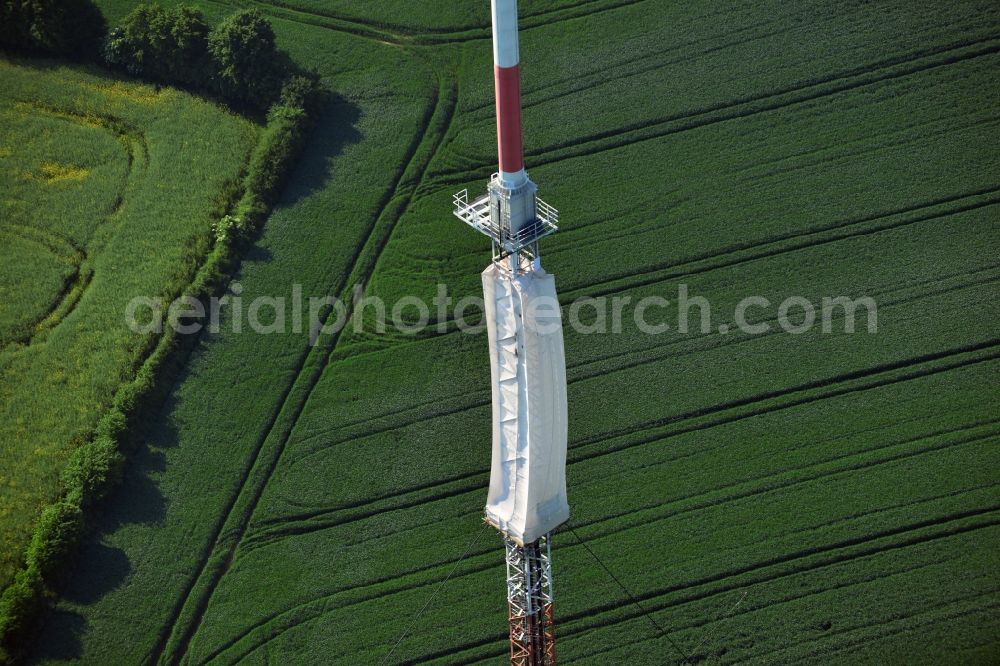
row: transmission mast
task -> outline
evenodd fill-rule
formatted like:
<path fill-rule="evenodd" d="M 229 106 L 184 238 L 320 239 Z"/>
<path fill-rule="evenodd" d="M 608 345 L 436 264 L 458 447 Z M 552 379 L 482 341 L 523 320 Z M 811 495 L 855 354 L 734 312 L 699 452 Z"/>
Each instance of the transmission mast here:
<path fill-rule="evenodd" d="M 487 183 L 486 193 L 470 201 L 467 189 L 454 196 L 454 215 L 492 240 L 493 260 L 482 274 L 490 352 L 493 424 L 491 478 L 484 519 L 504 537 L 506 556 L 511 665 L 516 666 L 549 666 L 555 664 L 555 643 L 550 532 L 570 518 L 565 486 L 567 411 L 565 364 L 560 314 L 553 276 L 542 269 L 538 241 L 557 230 L 558 212 L 538 198 L 536 185 L 528 178 L 523 159 L 519 53 L 516 0 L 491 0 L 499 169 Z"/>

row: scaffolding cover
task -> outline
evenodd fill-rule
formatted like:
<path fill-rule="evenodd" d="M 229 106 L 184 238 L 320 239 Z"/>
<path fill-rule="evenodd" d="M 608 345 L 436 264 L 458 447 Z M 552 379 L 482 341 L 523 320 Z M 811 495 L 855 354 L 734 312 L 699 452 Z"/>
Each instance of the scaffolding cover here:
<path fill-rule="evenodd" d="M 543 271 L 537 260 L 525 271 L 514 276 L 507 267 L 494 263 L 482 273 L 486 317 L 491 355 L 493 425 L 491 474 L 486 513 L 489 522 L 521 545 L 533 542 L 568 519 L 569 515 L 565 484 L 567 440 L 567 406 L 565 364 L 561 321 L 553 276 Z"/>

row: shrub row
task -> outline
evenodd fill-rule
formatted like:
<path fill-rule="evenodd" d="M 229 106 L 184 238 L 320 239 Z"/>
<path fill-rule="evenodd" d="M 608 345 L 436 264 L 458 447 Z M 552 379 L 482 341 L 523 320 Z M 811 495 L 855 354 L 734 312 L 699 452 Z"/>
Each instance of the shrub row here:
<path fill-rule="evenodd" d="M 85 530 L 87 514 L 120 482 L 126 458 L 144 414 L 157 407 L 182 366 L 194 341 L 194 336 L 181 336 L 168 326 L 159 338 L 149 337 L 150 352 L 132 380 L 119 388 L 108 411 L 100 418 L 92 438 L 74 451 L 62 473 L 59 499 L 42 512 L 25 555 L 25 565 L 0 598 L 0 663 L 10 662 L 26 645 L 35 617 L 51 597 Z M 253 240 L 282 185 L 284 176 L 301 149 L 314 117 L 318 89 L 314 80 L 294 77 L 285 84 L 278 103 L 269 111 L 267 123 L 253 152 L 238 201 L 214 225 L 214 241 L 210 252 L 184 293 L 204 301 L 222 291 L 239 262 L 242 251 Z"/>

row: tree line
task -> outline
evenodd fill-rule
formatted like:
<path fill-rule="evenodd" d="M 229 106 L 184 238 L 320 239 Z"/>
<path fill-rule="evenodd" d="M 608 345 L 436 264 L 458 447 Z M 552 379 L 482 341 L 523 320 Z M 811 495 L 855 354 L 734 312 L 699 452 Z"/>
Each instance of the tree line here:
<path fill-rule="evenodd" d="M 182 5 L 166 9 L 155 3 L 137 5 L 118 25 L 108 30 L 103 16 L 90 0 L 5 0 L 0 6 L 0 46 L 19 52 L 98 59 L 110 67 L 153 82 L 183 86 L 213 95 L 237 106 L 263 110 L 280 101 L 284 86 L 292 85 L 300 94 L 307 91 L 311 102 L 318 88 L 318 76 L 297 67 L 285 53 L 277 48 L 273 28 L 258 9 L 237 10 L 215 26 L 210 26 L 198 8 Z"/>

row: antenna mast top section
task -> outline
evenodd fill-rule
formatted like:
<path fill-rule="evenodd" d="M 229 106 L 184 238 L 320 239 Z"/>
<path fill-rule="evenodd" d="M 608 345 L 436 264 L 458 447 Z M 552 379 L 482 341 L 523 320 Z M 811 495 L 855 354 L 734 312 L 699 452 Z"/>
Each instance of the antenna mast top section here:
<path fill-rule="evenodd" d="M 515 189 L 527 182 L 527 175 L 524 169 L 520 79 L 519 46 L 516 0 L 491 0 L 493 37 L 494 68 L 499 166 L 499 178 L 507 188 Z"/>
<path fill-rule="evenodd" d="M 520 270 L 519 254 L 531 259 L 538 257 L 538 239 L 557 231 L 558 211 L 537 198 L 537 187 L 528 177 L 524 164 L 521 107 L 519 49 L 516 0 L 491 0 L 499 171 L 491 177 L 485 194 L 470 202 L 467 189 L 454 196 L 454 215 L 493 240 L 494 259 L 512 256 L 511 269 L 516 272 Z"/>

